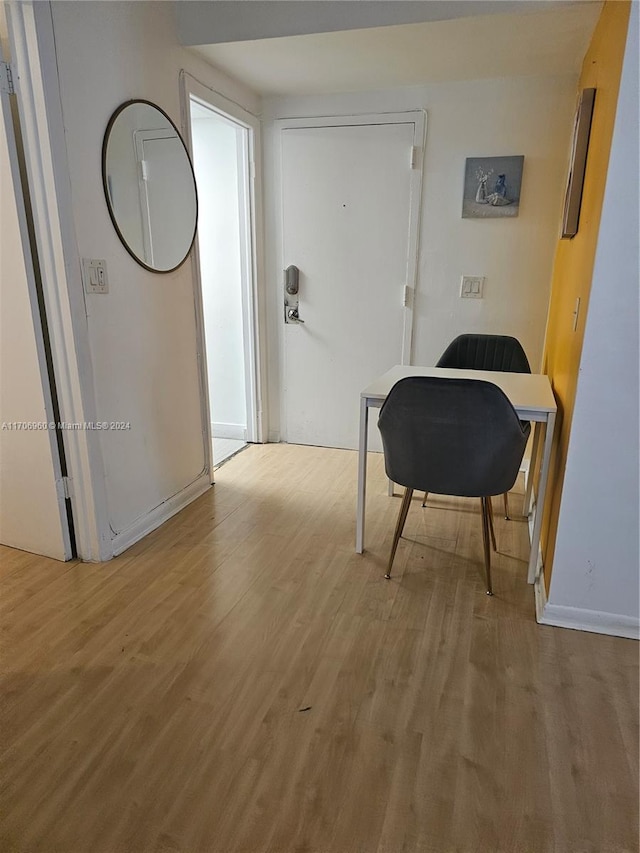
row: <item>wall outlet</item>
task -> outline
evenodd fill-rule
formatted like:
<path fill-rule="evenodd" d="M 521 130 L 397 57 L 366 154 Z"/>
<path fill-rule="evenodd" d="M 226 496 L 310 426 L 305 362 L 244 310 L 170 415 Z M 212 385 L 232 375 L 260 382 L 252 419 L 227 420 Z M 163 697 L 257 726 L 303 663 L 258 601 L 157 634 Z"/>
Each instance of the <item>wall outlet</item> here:
<path fill-rule="evenodd" d="M 106 264 L 106 260 L 83 258 L 82 263 L 84 288 L 86 293 L 97 294 L 104 294 L 108 293 L 108 282 Z"/>
<path fill-rule="evenodd" d="M 478 299 L 483 298 L 484 277 L 474 276 L 462 276 L 461 281 L 460 298 L 474 298 Z"/>
<path fill-rule="evenodd" d="M 573 331 L 575 332 L 577 329 L 581 300 L 579 296 L 576 301 L 574 310 L 572 314 L 573 318 Z"/>

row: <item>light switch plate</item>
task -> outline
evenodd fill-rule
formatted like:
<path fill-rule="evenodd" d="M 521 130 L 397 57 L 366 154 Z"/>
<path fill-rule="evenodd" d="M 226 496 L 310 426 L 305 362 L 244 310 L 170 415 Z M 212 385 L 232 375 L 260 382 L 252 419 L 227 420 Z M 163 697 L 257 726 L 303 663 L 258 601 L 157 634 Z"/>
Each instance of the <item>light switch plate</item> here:
<path fill-rule="evenodd" d="M 461 281 L 460 298 L 472 298 L 479 299 L 483 298 L 484 277 L 476 276 L 462 276 Z"/>
<path fill-rule="evenodd" d="M 89 294 L 104 294 L 109 293 L 106 260 L 83 258 L 82 264 L 83 270 L 83 280 L 85 292 Z"/>

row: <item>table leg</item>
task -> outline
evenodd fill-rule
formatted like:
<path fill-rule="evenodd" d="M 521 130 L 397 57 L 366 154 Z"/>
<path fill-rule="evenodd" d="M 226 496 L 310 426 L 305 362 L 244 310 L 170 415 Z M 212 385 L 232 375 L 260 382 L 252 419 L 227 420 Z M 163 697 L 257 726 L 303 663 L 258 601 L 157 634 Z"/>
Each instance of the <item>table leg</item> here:
<path fill-rule="evenodd" d="M 358 475 L 357 498 L 356 521 L 356 553 L 362 553 L 364 548 L 365 510 L 366 488 L 367 451 L 368 433 L 368 400 L 362 396 L 360 408 L 360 426 L 358 456 Z"/>
<path fill-rule="evenodd" d="M 388 479 L 388 496 L 393 497 L 394 495 L 394 484 L 392 480 Z"/>
<path fill-rule="evenodd" d="M 533 484 L 535 479 L 535 473 L 539 457 L 540 440 L 543 429 L 543 422 L 535 422 L 534 429 L 534 435 L 531 455 L 524 498 L 523 515 L 527 518 L 531 511 L 531 504 Z"/>
<path fill-rule="evenodd" d="M 538 564 L 538 555 L 541 529 L 549 471 L 555 424 L 555 413 L 549 413 L 545 431 L 545 438 L 541 471 L 538 486 L 538 492 L 536 500 L 536 508 L 531 543 L 531 549 L 528 572 L 528 583 L 533 584 L 536 580 Z"/>

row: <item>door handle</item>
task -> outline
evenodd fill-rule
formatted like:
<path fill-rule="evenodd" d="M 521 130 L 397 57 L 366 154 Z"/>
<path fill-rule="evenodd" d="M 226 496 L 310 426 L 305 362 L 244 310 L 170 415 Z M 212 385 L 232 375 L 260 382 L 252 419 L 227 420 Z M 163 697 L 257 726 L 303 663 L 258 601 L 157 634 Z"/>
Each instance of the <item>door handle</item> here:
<path fill-rule="evenodd" d="M 285 285 L 286 293 L 290 295 L 297 295 L 299 288 L 299 268 L 294 265 L 290 265 L 285 271 Z"/>
<path fill-rule="evenodd" d="M 290 324 L 304 323 L 299 314 L 299 296 L 300 272 L 298 266 L 291 265 L 284 270 L 284 315 L 285 323 Z"/>

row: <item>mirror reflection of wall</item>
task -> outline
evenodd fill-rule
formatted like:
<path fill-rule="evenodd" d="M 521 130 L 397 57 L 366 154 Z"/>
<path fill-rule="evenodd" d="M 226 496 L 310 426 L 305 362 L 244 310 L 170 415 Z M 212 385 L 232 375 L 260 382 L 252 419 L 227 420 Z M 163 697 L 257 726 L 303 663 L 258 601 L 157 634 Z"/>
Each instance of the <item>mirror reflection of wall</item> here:
<path fill-rule="evenodd" d="M 157 107 L 144 101 L 133 101 L 121 106 L 112 117 L 106 132 L 103 148 L 103 178 L 106 197 L 112 219 L 122 242 L 135 259 L 145 267 L 154 271 L 165 272 L 175 269 L 187 258 L 194 239 L 197 220 L 197 193 L 191 163 L 179 133 L 167 115 Z"/>

